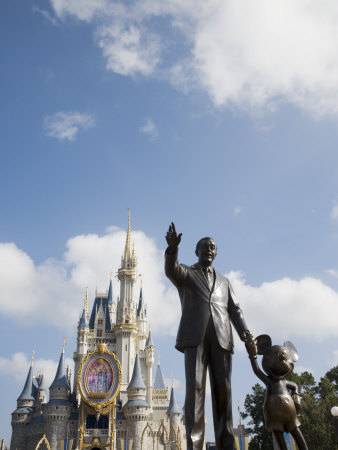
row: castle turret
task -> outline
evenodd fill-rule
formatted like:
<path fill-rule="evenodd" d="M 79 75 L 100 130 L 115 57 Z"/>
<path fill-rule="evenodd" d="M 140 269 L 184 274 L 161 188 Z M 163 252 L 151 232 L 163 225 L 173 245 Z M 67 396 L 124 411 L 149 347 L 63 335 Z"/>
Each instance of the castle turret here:
<path fill-rule="evenodd" d="M 158 354 L 158 359 L 152 393 L 153 407 L 153 416 L 154 420 L 159 420 L 167 411 L 169 404 L 169 392 L 167 387 L 165 386 L 160 364 L 160 358 Z"/>
<path fill-rule="evenodd" d="M 24 450 L 27 446 L 27 426 L 34 412 L 35 403 L 37 390 L 35 385 L 33 383 L 33 365 L 34 351 L 33 354 L 30 366 L 23 389 L 17 400 L 17 409 L 12 414 L 12 419 L 11 423 L 12 427 L 12 434 L 10 450 Z"/>
<path fill-rule="evenodd" d="M 143 298 L 142 279 L 141 281 L 141 285 L 138 304 L 136 315 L 136 323 L 139 330 L 138 333 L 138 342 L 139 350 L 144 350 L 146 342 L 147 336 L 147 324 L 146 309 Z"/>
<path fill-rule="evenodd" d="M 70 387 L 67 375 L 66 374 L 64 356 L 64 343 L 62 350 L 56 374 L 54 380 L 50 386 L 49 391 L 49 400 L 45 408 L 46 430 L 46 435 L 51 447 L 51 450 L 57 450 L 61 439 L 63 439 L 67 434 L 67 425 L 71 410 L 71 404 L 69 400 L 70 392 Z"/>
<path fill-rule="evenodd" d="M 170 429 L 169 434 L 169 438 L 171 445 L 171 449 L 176 450 L 178 445 L 179 440 L 178 438 L 179 428 L 181 416 L 179 408 L 176 401 L 174 387 L 174 381 L 172 378 L 172 385 L 170 397 L 169 406 L 167 412 L 169 419 L 169 423 Z"/>
<path fill-rule="evenodd" d="M 111 276 L 110 280 L 108 294 L 108 309 L 110 317 L 110 320 L 111 324 L 115 324 L 116 322 L 116 305 L 113 297 L 112 278 Z"/>
<path fill-rule="evenodd" d="M 45 404 L 47 399 L 46 394 L 47 387 L 44 375 L 40 373 L 36 378 L 38 384 L 37 389 L 36 408 L 36 412 L 39 413 L 42 411 L 42 405 L 44 405 Z"/>
<path fill-rule="evenodd" d="M 88 306 L 88 288 L 87 286 L 83 309 L 80 318 L 78 325 L 77 340 L 77 348 L 75 353 L 73 357 L 75 365 L 75 374 L 77 374 L 81 363 L 82 358 L 87 354 L 88 348 L 89 321 Z M 79 400 L 79 393 L 77 393 L 77 378 L 78 377 L 74 376 L 73 392 Z"/>
<path fill-rule="evenodd" d="M 133 440 L 133 450 L 138 450 L 141 448 L 140 437 L 149 419 L 150 413 L 150 407 L 146 400 L 146 387 L 142 377 L 142 374 L 138 355 L 136 355 L 133 373 L 132 377 L 127 389 L 128 401 L 123 408 L 123 413 L 127 420 L 127 437 Z"/>
<path fill-rule="evenodd" d="M 145 351 L 146 359 L 145 357 L 147 372 L 146 370 L 147 377 L 146 375 L 147 393 L 147 401 L 150 405 L 152 401 L 152 369 L 154 364 L 155 356 L 155 347 L 152 341 L 151 329 L 149 329 L 149 331 L 145 347 Z"/>

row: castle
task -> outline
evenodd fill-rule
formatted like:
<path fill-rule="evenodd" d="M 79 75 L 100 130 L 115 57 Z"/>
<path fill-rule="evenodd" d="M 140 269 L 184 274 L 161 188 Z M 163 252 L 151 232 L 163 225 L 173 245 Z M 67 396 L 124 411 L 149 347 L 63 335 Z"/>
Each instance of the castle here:
<path fill-rule="evenodd" d="M 74 354 L 75 374 L 72 388 L 69 370 L 65 368 L 64 345 L 54 380 L 49 387 L 49 399 L 47 399 L 47 387 L 43 374 L 33 375 L 33 359 L 22 391 L 17 400 L 17 408 L 12 414 L 12 434 L 10 450 L 25 450 L 46 449 L 57 450 L 68 449 L 153 450 L 185 450 L 185 435 L 184 418 L 177 404 L 173 384 L 170 392 L 165 385 L 159 360 L 156 367 L 154 382 L 152 374 L 155 358 L 155 346 L 152 339 L 141 285 L 138 302 L 134 301 L 134 287 L 137 280 L 137 260 L 134 247 L 132 243 L 129 214 L 125 247 L 118 273 L 118 279 L 120 283 L 120 296 L 114 301 L 111 279 L 108 292 L 104 294 L 96 294 L 91 314 L 88 309 L 88 289 L 85 298 L 84 305 L 77 329 L 77 346 Z M 106 414 L 101 414 L 87 406 L 80 394 L 77 374 L 84 360 L 100 346 L 118 358 L 121 369 L 120 389 L 113 406 Z"/>

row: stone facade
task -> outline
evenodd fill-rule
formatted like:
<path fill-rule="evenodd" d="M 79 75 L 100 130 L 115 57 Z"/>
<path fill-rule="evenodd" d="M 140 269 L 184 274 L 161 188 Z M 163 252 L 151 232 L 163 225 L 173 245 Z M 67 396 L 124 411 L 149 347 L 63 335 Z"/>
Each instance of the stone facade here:
<path fill-rule="evenodd" d="M 78 324 L 76 349 L 74 353 L 75 373 L 72 389 L 69 371 L 65 368 L 63 347 L 55 379 L 49 388 L 49 397 L 47 401 L 47 389 L 42 375 L 33 376 L 33 362 L 31 363 L 24 388 L 17 401 L 17 408 L 12 414 L 12 434 L 10 450 L 34 450 L 44 434 L 53 450 L 63 449 L 62 440 L 73 439 L 73 450 L 79 448 L 81 422 L 83 422 L 83 448 L 91 449 L 102 448 L 121 450 L 121 439 L 133 439 L 132 450 L 185 450 L 184 418 L 176 403 L 173 386 L 170 394 L 164 383 L 159 360 L 156 369 L 156 375 L 153 383 L 152 373 L 155 360 L 155 347 L 153 343 L 141 286 L 138 302 L 134 300 L 134 289 L 137 279 L 137 259 L 131 239 L 130 221 L 129 217 L 125 248 L 118 274 L 120 285 L 120 296 L 114 299 L 111 279 L 108 291 L 103 294 L 97 292 L 90 315 L 88 308 L 88 289 L 86 294 L 83 310 Z M 115 418 L 110 415 L 97 417 L 94 412 L 84 407 L 77 384 L 77 374 L 83 358 L 102 341 L 106 342 L 106 348 L 118 357 L 122 368 L 122 383 L 120 392 L 116 400 Z M 114 443 L 111 447 L 110 438 L 114 431 Z M 46 447 L 44 443 L 41 449 Z"/>

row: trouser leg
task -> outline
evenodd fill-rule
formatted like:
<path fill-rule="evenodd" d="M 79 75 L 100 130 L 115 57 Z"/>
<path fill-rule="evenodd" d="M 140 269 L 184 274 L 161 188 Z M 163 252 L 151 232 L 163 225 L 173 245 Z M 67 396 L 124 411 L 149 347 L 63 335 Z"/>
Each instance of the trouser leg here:
<path fill-rule="evenodd" d="M 219 344 L 214 330 L 212 331 L 215 335 L 210 349 L 209 362 L 209 375 L 211 387 L 212 400 L 213 418 L 215 434 L 216 450 L 232 450 L 236 447 L 233 434 L 232 413 L 231 388 L 231 380 L 232 358 L 231 352 L 221 348 Z"/>
<path fill-rule="evenodd" d="M 196 347 L 185 348 L 185 359 L 186 385 L 185 414 L 186 430 L 187 444 L 187 450 L 201 450 L 204 444 L 205 424 L 204 410 L 205 394 L 206 367 L 203 349 L 203 344 Z"/>

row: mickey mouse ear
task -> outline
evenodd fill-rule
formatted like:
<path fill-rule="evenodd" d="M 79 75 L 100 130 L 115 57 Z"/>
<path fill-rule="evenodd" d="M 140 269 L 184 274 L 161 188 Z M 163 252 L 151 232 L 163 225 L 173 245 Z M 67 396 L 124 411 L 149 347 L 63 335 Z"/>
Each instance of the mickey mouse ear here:
<path fill-rule="evenodd" d="M 259 355 L 263 355 L 267 350 L 271 348 L 272 344 L 272 341 L 270 336 L 268 335 L 258 335 L 260 336 L 256 337 L 257 348 L 257 352 Z"/>
<path fill-rule="evenodd" d="M 296 361 L 298 360 L 298 354 L 297 350 L 294 345 L 290 341 L 286 341 L 284 344 L 284 345 L 289 351 L 291 360 L 295 362 Z"/>

